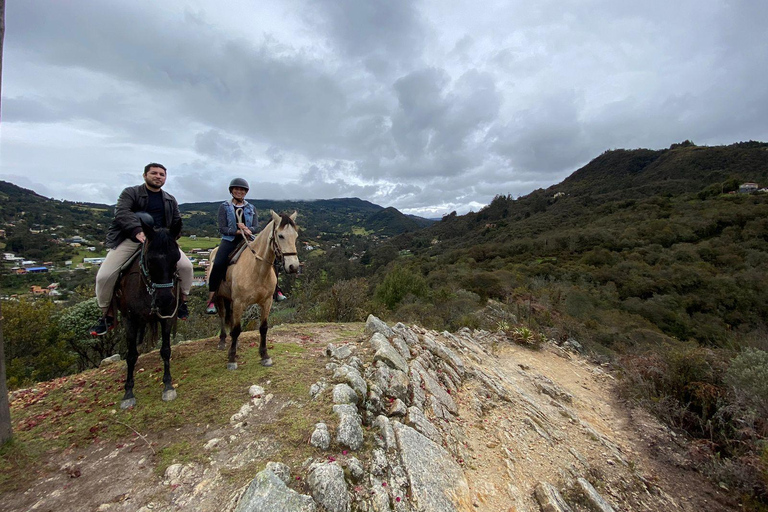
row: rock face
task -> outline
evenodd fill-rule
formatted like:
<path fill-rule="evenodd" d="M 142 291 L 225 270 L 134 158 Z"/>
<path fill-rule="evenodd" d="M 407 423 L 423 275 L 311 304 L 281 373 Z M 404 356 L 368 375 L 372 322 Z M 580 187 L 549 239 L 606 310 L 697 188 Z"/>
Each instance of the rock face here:
<path fill-rule="evenodd" d="M 313 512 L 317 510 L 316 504 L 310 496 L 302 495 L 287 487 L 283 481 L 269 469 L 265 470 L 257 474 L 241 498 L 234 512 Z"/>
<path fill-rule="evenodd" d="M 338 419 L 333 433 L 326 424 L 318 422 L 309 442 L 319 450 L 335 450 L 333 445 L 356 452 L 337 462 L 333 455 L 304 463 L 310 497 L 289 491 L 268 469 L 259 474 L 239 503 L 263 503 L 258 500 L 268 496 L 277 508 L 271 510 L 309 510 L 311 500 L 319 510 L 346 512 L 449 512 L 502 510 L 564 512 L 575 510 L 672 509 L 678 505 L 630 469 L 626 453 L 610 436 L 573 410 L 575 397 L 552 380 L 519 363 L 502 371 L 490 349 L 500 342 L 493 333 L 463 329 L 456 333 L 440 333 L 398 324 L 393 327 L 370 315 L 364 329 L 368 340 L 355 347 L 329 345 L 325 352 L 329 358 L 330 386 L 315 384 L 309 391 L 313 399 L 321 393 L 332 393 L 333 412 Z M 598 487 L 609 492 L 603 496 L 587 478 L 599 473 L 591 460 L 608 458 L 607 464 L 617 471 Z M 492 460 L 479 462 L 473 452 L 491 448 Z M 483 477 L 470 483 L 478 464 L 487 465 Z M 487 471 L 496 472 L 489 480 Z"/>
<path fill-rule="evenodd" d="M 248 388 L 249 399 L 219 432 L 211 433 L 199 446 L 210 462 L 169 465 L 162 479 L 163 491 L 152 496 L 171 495 L 168 505 L 127 500 L 124 506 L 105 502 L 101 510 L 200 510 L 205 512 L 308 511 L 359 512 L 494 512 L 498 511 L 539 512 L 646 510 L 676 510 L 696 512 L 731 510 L 724 507 L 705 509 L 672 499 L 662 488 L 663 479 L 642 473 L 634 452 L 601 413 L 604 395 L 589 403 L 589 387 L 608 380 L 593 378 L 601 369 L 587 363 L 560 368 L 560 373 L 545 371 L 577 356 L 555 347 L 545 354 L 510 345 L 505 335 L 467 328 L 451 334 L 397 324 L 393 327 L 370 315 L 363 339 L 351 341 L 352 345 L 330 345 L 319 353 L 327 373 L 315 383 L 307 383 L 307 397 L 328 405 L 328 415 L 311 419 L 306 437 L 313 456 L 289 466 L 279 460 L 267 462 L 266 469 L 253 475 L 265 462 L 284 453 L 274 437 L 250 438 L 249 424 L 255 415 L 281 410 L 269 381 Z M 43 501 L 32 509 L 50 509 Z M 229 445 L 238 447 L 218 456 Z"/>

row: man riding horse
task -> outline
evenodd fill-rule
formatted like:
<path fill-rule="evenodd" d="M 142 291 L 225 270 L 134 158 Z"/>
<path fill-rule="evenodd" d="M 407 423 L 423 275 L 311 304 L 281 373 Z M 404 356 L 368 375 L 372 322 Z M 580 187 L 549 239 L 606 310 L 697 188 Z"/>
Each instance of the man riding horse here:
<path fill-rule="evenodd" d="M 93 336 L 102 336 L 114 327 L 116 314 L 113 310 L 112 298 L 116 281 L 122 267 L 146 240 L 137 212 L 146 212 L 152 216 L 156 227 L 169 228 L 181 220 L 178 204 L 174 197 L 162 189 L 166 179 L 166 167 L 157 163 L 151 163 L 144 167 L 144 184 L 125 188 L 119 196 L 115 209 L 115 216 L 107 234 L 106 245 L 108 249 L 107 256 L 97 272 L 95 290 L 98 303 L 104 316 L 89 330 Z M 193 266 L 183 251 L 179 250 L 180 256 L 177 266 L 181 291 L 181 299 L 177 313 L 177 318 L 186 319 L 189 315 L 186 301 L 193 279 Z"/>

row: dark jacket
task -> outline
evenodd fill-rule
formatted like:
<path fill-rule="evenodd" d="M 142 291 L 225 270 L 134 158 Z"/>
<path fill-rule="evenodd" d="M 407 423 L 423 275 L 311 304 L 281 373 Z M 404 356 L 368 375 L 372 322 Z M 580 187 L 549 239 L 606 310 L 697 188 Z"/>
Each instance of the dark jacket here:
<path fill-rule="evenodd" d="M 126 239 L 135 237 L 141 230 L 141 225 L 134 212 L 146 211 L 148 199 L 148 192 L 145 184 L 125 188 L 119 196 L 115 209 L 115 216 L 107 233 L 106 248 L 115 248 Z M 182 222 L 176 198 L 161 189 L 164 199 L 166 227 L 170 227 L 176 222 Z"/>

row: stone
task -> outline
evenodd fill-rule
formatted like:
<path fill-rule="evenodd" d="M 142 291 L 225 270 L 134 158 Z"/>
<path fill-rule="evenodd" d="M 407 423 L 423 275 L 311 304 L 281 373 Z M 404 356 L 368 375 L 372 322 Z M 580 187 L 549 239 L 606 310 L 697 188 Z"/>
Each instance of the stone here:
<path fill-rule="evenodd" d="M 380 347 L 374 355 L 374 362 L 381 361 L 391 368 L 404 372 L 408 372 L 408 363 L 387 341 L 386 345 L 382 343 Z"/>
<path fill-rule="evenodd" d="M 359 398 L 357 394 L 350 386 L 345 383 L 341 383 L 336 385 L 333 390 L 333 402 L 336 404 L 358 404 Z"/>
<path fill-rule="evenodd" d="M 556 488 L 550 484 L 545 482 L 539 482 L 534 489 L 534 495 L 540 506 L 542 512 L 573 512 Z"/>
<path fill-rule="evenodd" d="M 301 494 L 287 487 L 283 481 L 269 469 L 265 469 L 257 474 L 251 482 L 235 508 L 235 512 L 316 512 L 317 507 L 312 497 Z"/>
<path fill-rule="evenodd" d="M 362 377 L 359 371 L 347 365 L 343 365 L 335 370 L 333 377 L 335 379 L 341 379 L 348 383 L 357 394 L 360 401 L 364 400 L 367 394 L 368 387 L 366 382 Z"/>
<path fill-rule="evenodd" d="M 364 440 L 362 426 L 362 422 L 355 406 L 349 405 L 333 405 L 333 412 L 339 416 L 339 423 L 337 431 L 336 440 L 340 445 L 346 446 L 353 450 L 357 450 L 361 448 Z"/>
<path fill-rule="evenodd" d="M 327 450 L 329 448 L 331 439 L 328 429 L 327 425 L 324 423 L 317 423 L 313 432 L 310 439 L 310 444 L 315 447 L 323 450 Z"/>
<path fill-rule="evenodd" d="M 364 467 L 361 461 L 353 456 L 351 456 L 346 459 L 345 464 L 346 468 L 348 469 L 350 478 L 351 478 L 352 482 L 357 483 L 361 481 L 365 475 Z"/>
<path fill-rule="evenodd" d="M 443 437 L 439 430 L 434 426 L 419 408 L 415 407 L 409 407 L 405 420 L 406 424 L 414 428 L 437 444 L 442 446 Z"/>
<path fill-rule="evenodd" d="M 284 463 L 271 461 L 266 464 L 266 469 L 270 470 L 287 485 L 290 481 L 291 475 L 290 467 Z"/>
<path fill-rule="evenodd" d="M 328 512 L 350 512 L 350 502 L 343 470 L 335 461 L 330 463 L 317 463 L 310 466 L 307 482 L 311 493 L 316 502 L 320 504 Z"/>
<path fill-rule="evenodd" d="M 590 502 L 591 508 L 597 512 L 615 512 L 613 507 L 601 496 L 587 480 L 582 477 L 577 478 L 577 483 L 583 493 Z"/>
<path fill-rule="evenodd" d="M 384 322 L 376 317 L 371 313 L 366 320 L 365 331 L 366 335 L 371 335 L 374 333 L 378 332 L 384 335 L 388 339 L 395 335 L 390 327 Z"/>
<path fill-rule="evenodd" d="M 99 367 L 101 367 L 118 362 L 122 359 L 121 358 L 119 354 L 115 354 L 113 355 L 105 358 L 100 362 Z"/>
<path fill-rule="evenodd" d="M 472 510 L 472 503 L 468 484 L 461 468 L 446 450 L 412 428 L 397 422 L 392 423 L 401 453 L 402 466 L 405 470 L 410 487 L 410 493 L 416 509 L 425 512 L 446 512 Z"/>

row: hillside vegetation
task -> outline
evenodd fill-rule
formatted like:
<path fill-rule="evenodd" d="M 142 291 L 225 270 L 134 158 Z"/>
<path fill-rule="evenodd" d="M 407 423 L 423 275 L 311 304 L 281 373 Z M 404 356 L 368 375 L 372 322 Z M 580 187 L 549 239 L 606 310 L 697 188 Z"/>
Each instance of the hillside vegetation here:
<path fill-rule="evenodd" d="M 768 280 L 764 268 L 768 255 L 768 193 L 737 194 L 738 185 L 749 181 L 768 186 L 768 143 L 749 142 L 717 147 L 699 147 L 687 141 L 663 150 L 614 150 L 603 153 L 561 183 L 518 198 L 500 195 L 482 210 L 461 216 L 453 213 L 425 228 L 418 229 L 404 216 L 360 200 L 270 203 L 269 208 L 281 211 L 299 210 L 300 241 L 324 242 L 321 250 L 299 252 L 304 268 L 301 276 L 281 276 L 281 286 L 291 299 L 275 307 L 270 322 L 362 321 L 369 311 L 383 318 L 453 331 L 465 326 L 503 332 L 533 346 L 546 340 L 581 347 L 620 374 L 625 398 L 645 405 L 669 425 L 696 437 L 696 449 L 711 466 L 709 473 L 718 480 L 732 482 L 749 498 L 768 503 L 768 324 Z M 56 318 L 81 319 L 86 307 L 69 306 L 68 311 L 44 313 L 52 326 L 34 338 L 36 352 L 14 347 L 14 354 L 47 354 L 45 372 L 24 361 L 8 362 L 21 372 L 17 385 L 87 365 L 81 357 L 63 361 L 82 340 L 55 335 L 62 325 Z M 180 328 L 180 338 L 213 336 L 216 326 L 201 315 L 204 290 L 197 289 L 192 298 L 193 318 Z M 187 229 L 204 216 L 210 228 L 218 203 L 183 205 Z M 91 358 L 109 348 L 85 346 Z M 57 347 L 63 357 L 56 357 L 44 347 Z M 253 200 L 260 212 L 269 205 Z"/>

